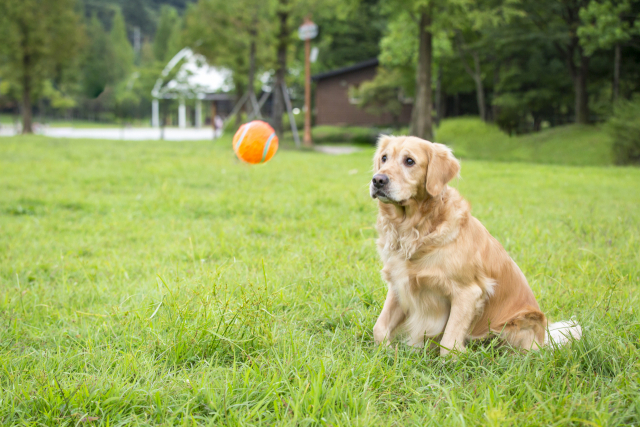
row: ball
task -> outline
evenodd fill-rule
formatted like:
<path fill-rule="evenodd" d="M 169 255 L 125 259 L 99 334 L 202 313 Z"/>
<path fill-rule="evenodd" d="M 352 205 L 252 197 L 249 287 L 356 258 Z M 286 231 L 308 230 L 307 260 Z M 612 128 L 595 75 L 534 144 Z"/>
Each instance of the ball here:
<path fill-rule="evenodd" d="M 274 156 L 278 148 L 278 138 L 274 130 L 267 122 L 256 120 L 245 124 L 240 127 L 234 136 L 233 141 L 233 149 L 238 158 L 245 162 L 252 164 L 258 164 L 267 162 Z"/>

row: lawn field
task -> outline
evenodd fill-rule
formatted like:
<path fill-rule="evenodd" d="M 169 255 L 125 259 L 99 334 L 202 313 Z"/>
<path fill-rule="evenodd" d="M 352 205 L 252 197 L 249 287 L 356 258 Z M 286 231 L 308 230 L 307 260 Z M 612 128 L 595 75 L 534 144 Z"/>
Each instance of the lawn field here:
<path fill-rule="evenodd" d="M 15 137 L 0 139 L 0 425 L 130 425 L 314 425 L 331 426 L 640 425 L 640 169 L 475 161 L 462 161 L 461 178 L 452 182 L 472 204 L 474 212 L 523 269 L 543 310 L 553 321 L 575 317 L 584 326 L 584 338 L 564 348 L 522 354 L 492 342 L 471 345 L 457 360 L 405 347 L 380 348 L 373 344 L 372 329 L 386 294 L 375 246 L 376 203 L 368 195 L 373 148 L 345 156 L 281 150 L 269 164 L 252 167 L 237 162 L 226 138 L 213 142 L 126 142 Z"/>

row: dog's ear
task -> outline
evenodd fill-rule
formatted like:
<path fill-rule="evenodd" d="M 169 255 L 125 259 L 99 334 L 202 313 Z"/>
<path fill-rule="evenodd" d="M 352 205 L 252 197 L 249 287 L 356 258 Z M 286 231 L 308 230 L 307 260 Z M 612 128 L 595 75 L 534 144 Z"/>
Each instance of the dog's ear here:
<path fill-rule="evenodd" d="M 447 183 L 457 176 L 460 170 L 460 166 L 459 162 L 453 155 L 450 149 L 445 145 L 437 143 L 430 143 L 429 160 L 426 179 L 426 189 L 429 194 L 434 197 L 440 194 L 443 190 Z"/>
<path fill-rule="evenodd" d="M 381 134 L 378 139 L 377 144 L 377 149 L 374 155 L 374 171 L 378 171 L 381 167 L 381 153 L 387 146 L 393 138 L 392 136 L 384 135 Z"/>

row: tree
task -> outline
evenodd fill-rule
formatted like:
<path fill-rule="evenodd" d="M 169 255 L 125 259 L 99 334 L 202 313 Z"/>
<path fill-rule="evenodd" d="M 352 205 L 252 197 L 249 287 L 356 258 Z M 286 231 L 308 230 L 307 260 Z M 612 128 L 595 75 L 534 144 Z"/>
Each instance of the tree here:
<path fill-rule="evenodd" d="M 82 27 L 77 13 L 75 0 L 3 0 L 0 5 L 0 55 L 6 64 L 2 69 L 2 77 L 10 81 L 19 88 L 21 95 L 23 133 L 32 133 L 32 103 L 35 95 L 42 92 L 44 83 L 71 63 L 76 56 L 81 43 Z"/>
<path fill-rule="evenodd" d="M 115 56 L 111 40 L 105 31 L 100 21 L 94 13 L 87 28 L 88 44 L 84 60 L 82 84 L 84 95 L 91 99 L 97 98 L 105 89 L 108 84 L 114 81 L 114 69 L 112 66 L 115 60 Z"/>
<path fill-rule="evenodd" d="M 134 51 L 128 39 L 124 18 L 119 8 L 117 8 L 113 19 L 111 31 L 109 37 L 114 61 L 112 65 L 113 73 L 112 77 L 114 81 L 120 81 L 128 78 L 133 70 L 134 64 Z"/>
<path fill-rule="evenodd" d="M 153 34 L 154 25 L 144 0 L 126 0 L 121 2 L 124 16 L 126 22 L 133 26 L 141 29 L 144 34 Z"/>
<path fill-rule="evenodd" d="M 415 73 L 414 78 L 415 84 L 413 92 L 414 98 L 410 130 L 410 134 L 422 138 L 431 139 L 433 135 L 432 122 L 432 75 L 433 29 L 432 24 L 435 0 L 387 0 L 383 6 L 390 15 L 389 32 L 382 42 L 381 62 L 385 65 L 398 67 L 402 61 L 406 66 L 415 64 Z M 393 45 L 397 46 L 401 52 L 398 59 L 393 59 L 395 49 L 388 49 Z"/>
<path fill-rule="evenodd" d="M 364 82 L 357 88 L 351 88 L 349 96 L 358 100 L 358 107 L 363 109 L 370 114 L 378 115 L 389 113 L 393 118 L 394 125 L 397 125 L 399 116 L 402 109 L 402 103 L 400 99 L 402 83 L 402 76 L 396 70 L 388 70 L 384 68 L 379 68 L 375 78 L 370 81 Z"/>
<path fill-rule="evenodd" d="M 431 2 L 427 5 L 420 5 L 418 12 L 419 19 L 418 28 L 418 64 L 416 74 L 416 93 L 412 117 L 411 128 L 410 133 L 421 138 L 432 139 L 433 134 L 432 123 L 432 107 L 433 103 L 432 90 L 432 67 L 433 39 L 431 26 L 433 14 L 433 5 Z"/>
<path fill-rule="evenodd" d="M 584 124 L 589 122 L 589 109 L 587 85 L 590 58 L 580 42 L 577 29 L 583 24 L 580 15 L 580 10 L 588 6 L 592 0 L 541 0 L 537 2 L 523 2 L 519 5 L 526 16 L 534 25 L 533 32 L 537 29 L 538 36 L 546 38 L 552 41 L 557 51 L 563 58 L 572 80 L 574 88 L 574 100 L 575 122 Z"/>
<path fill-rule="evenodd" d="M 585 7 L 581 8 L 579 14 L 583 24 L 578 29 L 577 33 L 581 43 L 587 55 L 591 55 L 598 49 L 609 49 L 614 48 L 614 56 L 612 94 L 613 102 L 617 101 L 619 94 L 620 80 L 621 46 L 630 41 L 633 35 L 640 34 L 640 20 L 638 16 L 633 14 L 630 0 L 623 0 L 614 2 L 606 0 L 602 2 L 592 1 Z"/>
<path fill-rule="evenodd" d="M 160 12 L 160 17 L 153 44 L 153 52 L 157 60 L 164 61 L 167 56 L 167 49 L 170 38 L 175 27 L 179 17 L 176 11 L 173 7 L 166 5 L 162 5 Z"/>
<path fill-rule="evenodd" d="M 186 38 L 189 45 L 206 57 L 210 64 L 225 67 L 232 71 L 237 101 L 247 92 L 252 100 L 256 97 L 254 87 L 257 70 L 268 62 L 271 52 L 269 48 L 271 21 L 272 14 L 269 3 L 259 0 L 239 0 L 232 2 L 224 0 L 200 0 L 194 7 L 190 8 L 186 16 Z M 239 127 L 240 114 L 236 118 Z"/>
<path fill-rule="evenodd" d="M 183 20 L 179 17 L 175 22 L 169 37 L 166 48 L 165 56 L 163 62 L 167 62 L 171 60 L 177 53 L 185 47 L 185 44 L 183 38 Z"/>
<path fill-rule="evenodd" d="M 278 0 L 277 7 L 276 21 L 278 25 L 276 48 L 276 60 L 277 66 L 275 74 L 273 109 L 272 119 L 275 131 L 282 139 L 283 129 L 282 119 L 284 112 L 284 101 L 283 94 L 281 89 L 284 84 L 287 71 L 287 53 L 291 32 L 289 18 L 291 11 L 291 0 Z"/>
<path fill-rule="evenodd" d="M 522 14 L 513 6 L 517 3 L 512 0 L 480 0 L 476 1 L 460 0 L 449 5 L 446 15 L 448 20 L 447 27 L 451 28 L 453 43 L 466 73 L 473 79 L 475 85 L 479 116 L 484 121 L 488 121 L 487 106 L 485 98 L 485 74 L 486 70 L 482 65 L 483 60 L 494 64 L 494 74 L 499 72 L 499 58 L 495 51 L 495 46 L 500 40 L 500 33 L 496 34 L 496 30 L 504 27 L 514 18 Z"/>
<path fill-rule="evenodd" d="M 357 4 L 354 0 L 275 0 L 276 26 L 275 30 L 276 46 L 276 67 L 274 83 L 274 97 L 272 121 L 276 132 L 281 136 L 283 132 L 284 97 L 281 90 L 287 77 L 288 63 L 288 51 L 297 28 L 301 24 L 304 17 L 309 17 L 319 19 L 330 16 L 334 19 L 345 20 L 354 11 Z"/>
<path fill-rule="evenodd" d="M 343 19 L 337 19 L 333 16 L 325 15 L 313 18 L 321 30 L 317 39 L 313 40 L 314 45 L 320 49 L 317 61 L 311 66 L 314 73 L 327 71 L 361 62 L 376 57 L 380 54 L 380 42 L 387 25 L 386 18 L 382 12 L 380 5 L 381 0 L 360 0 L 359 4 Z"/>

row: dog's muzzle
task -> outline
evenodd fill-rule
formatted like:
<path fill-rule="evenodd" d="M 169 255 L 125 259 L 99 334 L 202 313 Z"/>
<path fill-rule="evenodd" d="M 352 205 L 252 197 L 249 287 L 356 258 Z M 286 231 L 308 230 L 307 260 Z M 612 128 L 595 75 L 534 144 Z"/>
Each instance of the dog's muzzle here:
<path fill-rule="evenodd" d="M 385 190 L 389 182 L 389 177 L 384 174 L 375 174 L 372 179 L 370 187 L 370 194 L 373 199 L 378 198 L 382 200 L 382 201 L 386 201 L 390 200 Z"/>

